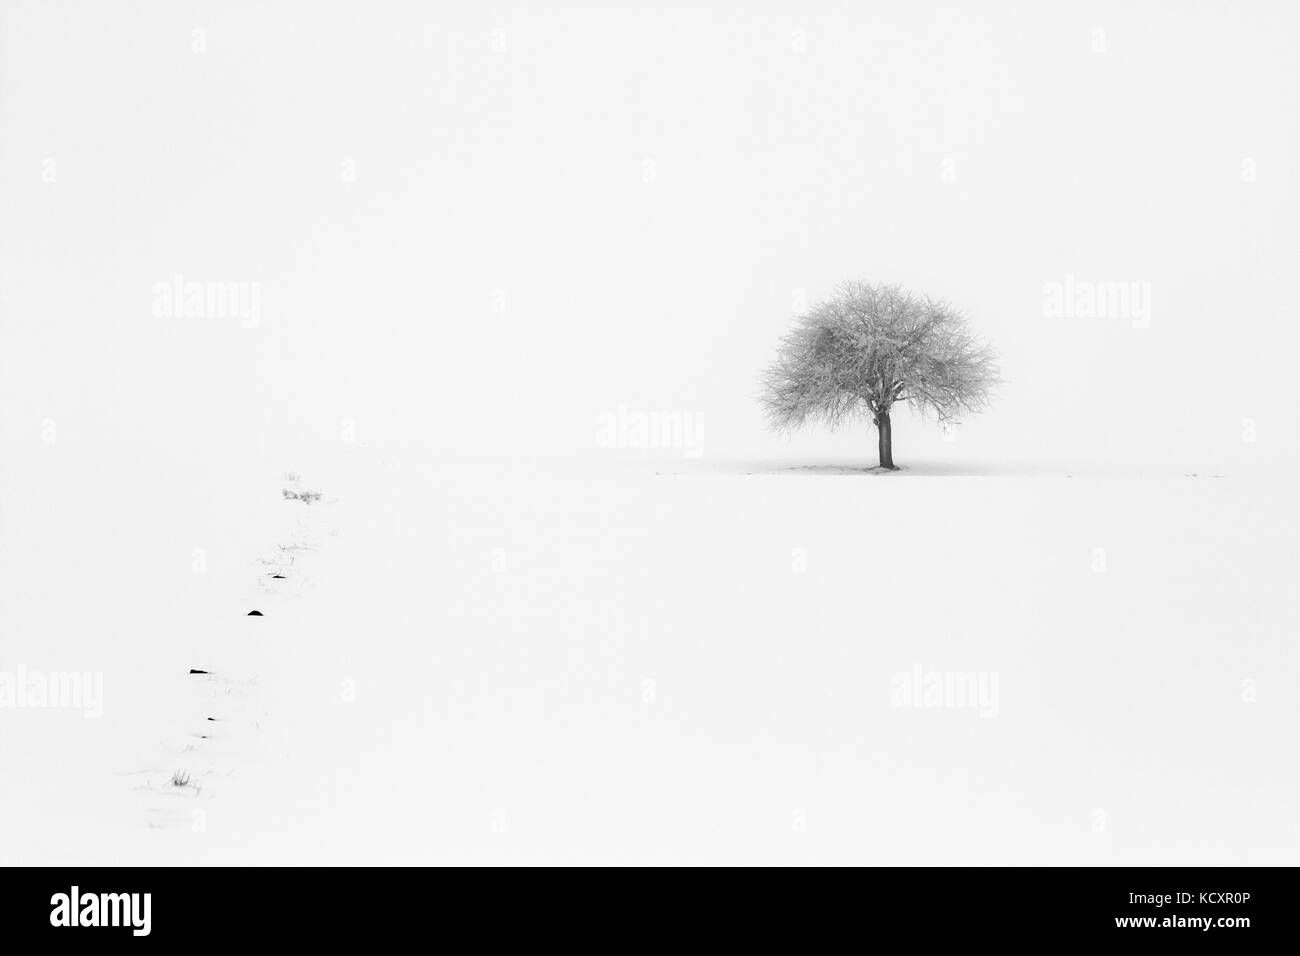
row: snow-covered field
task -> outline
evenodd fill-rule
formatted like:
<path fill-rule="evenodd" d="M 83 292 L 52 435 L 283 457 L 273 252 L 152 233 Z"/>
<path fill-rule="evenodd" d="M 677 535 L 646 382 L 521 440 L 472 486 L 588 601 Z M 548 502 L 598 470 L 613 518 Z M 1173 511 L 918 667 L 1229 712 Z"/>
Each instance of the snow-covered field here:
<path fill-rule="evenodd" d="M 1259 479 L 1168 474 L 1096 475 L 915 467 L 893 475 L 854 475 L 796 460 L 732 463 L 613 456 L 576 459 L 441 458 L 415 445 L 333 444 L 295 450 L 136 448 L 107 460 L 53 444 L 5 479 L 4 670 L 103 672 L 102 716 L 40 707 L 0 709 L 5 786 L 0 793 L 0 843 L 6 863 L 451 862 L 1296 863 L 1300 782 L 1290 752 L 1297 709 L 1292 497 Z M 282 498 L 287 470 L 324 496 L 312 504 Z M 262 560 L 297 554 L 283 582 Z"/>
<path fill-rule="evenodd" d="M 0 17 L 0 863 L 1300 863 L 1300 683 L 1296 573 L 1300 325 L 1293 320 L 1300 101 L 1300 6 L 1267 0 L 1236 6 L 757 2 L 506 5 L 288 0 L 270 4 L 69 3 L 6 3 Z M 948 433 L 895 409 L 895 474 L 870 474 L 877 442 L 870 426 L 771 435 L 755 396 L 782 334 L 845 280 L 894 283 L 952 303 L 999 353 L 1002 382 L 989 410 Z"/>

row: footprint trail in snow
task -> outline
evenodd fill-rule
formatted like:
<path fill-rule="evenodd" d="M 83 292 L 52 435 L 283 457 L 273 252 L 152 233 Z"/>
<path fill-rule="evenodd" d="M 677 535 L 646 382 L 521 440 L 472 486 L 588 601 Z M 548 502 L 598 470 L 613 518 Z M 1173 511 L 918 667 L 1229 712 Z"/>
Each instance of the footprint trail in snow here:
<path fill-rule="evenodd" d="M 331 519 L 335 499 L 325 500 L 320 492 L 304 487 L 298 475 L 288 473 L 281 494 L 287 519 L 285 529 L 271 547 L 252 561 L 246 612 L 213 633 L 230 636 L 229 647 L 207 647 L 184 675 L 178 675 L 189 687 L 179 697 L 185 709 L 155 749 L 147 768 L 128 772 L 133 788 L 143 795 L 144 825 L 151 829 L 183 828 L 200 832 L 205 826 L 207 807 L 234 783 L 239 770 L 269 758 L 266 736 L 271 715 L 263 702 L 264 675 L 258 672 L 255 653 L 244 654 L 243 667 L 217 667 L 212 660 L 230 660 L 230 647 L 255 649 L 260 641 L 273 640 L 273 631 L 258 632 L 279 612 L 307 596 L 316 585 L 313 558 L 337 532 Z M 239 635 L 238 629 L 251 629 L 256 633 Z"/>

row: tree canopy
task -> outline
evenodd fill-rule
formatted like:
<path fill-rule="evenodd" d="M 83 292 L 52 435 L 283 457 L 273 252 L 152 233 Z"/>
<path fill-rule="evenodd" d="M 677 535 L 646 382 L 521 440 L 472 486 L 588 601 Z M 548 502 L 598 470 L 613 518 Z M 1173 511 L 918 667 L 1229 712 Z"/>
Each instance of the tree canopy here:
<path fill-rule="evenodd" d="M 962 414 L 982 411 L 988 404 L 992 388 L 998 383 L 997 354 L 972 332 L 963 314 L 945 301 L 914 295 L 897 286 L 847 281 L 832 298 L 819 303 L 798 318 L 795 328 L 782 338 L 775 361 L 763 375 L 761 400 L 770 426 L 786 431 L 816 420 L 833 427 L 861 417 L 882 428 L 881 463 L 886 466 L 889 412 L 896 402 L 905 402 L 923 416 L 932 414 L 941 422 L 956 421 Z"/>

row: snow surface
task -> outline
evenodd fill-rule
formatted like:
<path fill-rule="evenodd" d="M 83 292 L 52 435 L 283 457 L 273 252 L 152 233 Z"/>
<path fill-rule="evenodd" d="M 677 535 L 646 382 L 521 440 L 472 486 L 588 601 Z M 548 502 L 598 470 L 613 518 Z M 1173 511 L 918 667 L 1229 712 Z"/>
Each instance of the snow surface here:
<path fill-rule="evenodd" d="M 1296 862 L 1299 787 L 1290 745 L 1297 709 L 1291 499 L 1278 486 L 1244 478 L 945 473 L 943 466 L 861 477 L 777 460 L 737 465 L 616 455 L 574 462 L 440 457 L 416 446 L 333 445 L 287 454 L 135 446 L 105 467 L 57 443 L 6 476 L 3 667 L 103 671 L 103 717 L 56 709 L 0 709 L 5 785 L 0 795 L 0 846 L 7 863 L 580 863 L 783 862 L 1136 864 Z M 893 675 L 915 671 L 997 674 L 995 707 L 897 707 Z M 267 583 L 265 565 L 302 543 L 286 586 Z M 282 498 L 287 470 L 324 496 L 311 505 Z M 168 785 L 175 770 L 189 771 L 198 788 Z M 193 571 L 193 547 L 206 550 L 206 571 Z"/>

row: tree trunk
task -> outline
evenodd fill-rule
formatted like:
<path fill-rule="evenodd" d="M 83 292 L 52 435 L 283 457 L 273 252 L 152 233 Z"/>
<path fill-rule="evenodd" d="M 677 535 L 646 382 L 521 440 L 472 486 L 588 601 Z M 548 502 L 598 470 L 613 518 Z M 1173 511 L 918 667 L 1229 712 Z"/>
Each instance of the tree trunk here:
<path fill-rule="evenodd" d="M 878 451 L 880 468 L 891 470 L 897 470 L 892 458 L 892 437 L 890 416 L 888 410 L 879 412 L 875 419 L 878 431 Z"/>

